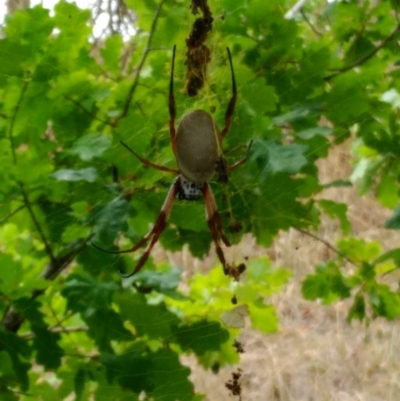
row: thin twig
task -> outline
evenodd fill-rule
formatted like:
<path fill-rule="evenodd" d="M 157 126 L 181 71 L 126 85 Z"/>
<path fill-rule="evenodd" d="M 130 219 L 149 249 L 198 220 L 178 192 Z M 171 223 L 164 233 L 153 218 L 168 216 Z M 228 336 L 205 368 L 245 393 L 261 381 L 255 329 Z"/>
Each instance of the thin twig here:
<path fill-rule="evenodd" d="M 83 111 L 88 115 L 94 119 L 101 122 L 106 125 L 113 126 L 113 125 L 110 121 L 104 120 L 98 117 L 93 113 L 88 110 L 78 102 L 70 97 L 68 96 L 64 96 L 65 99 L 68 100 Z"/>
<path fill-rule="evenodd" d="M 323 34 L 316 29 L 307 16 L 302 8 L 300 10 L 301 17 L 302 16 L 305 21 L 309 26 L 314 33 L 319 37 L 321 37 Z"/>
<path fill-rule="evenodd" d="M 153 38 L 157 23 L 163 4 L 165 0 L 161 0 L 157 8 L 154 16 L 149 34 L 148 40 L 141 59 L 137 68 L 133 83 L 130 89 L 127 97 L 122 115 L 120 116 L 114 124 L 116 126 L 120 119 L 124 118 L 128 113 L 132 99 L 134 93 L 138 84 L 140 74 L 148 54 L 150 50 L 150 46 Z"/>
<path fill-rule="evenodd" d="M 24 80 L 24 84 L 21 90 L 21 92 L 13 114 L 11 120 L 8 135 L 9 133 L 9 138 L 14 164 L 16 164 L 17 160 L 14 143 L 13 132 L 15 121 L 22 102 L 24 96 L 27 89 L 29 85 L 30 81 L 29 79 L 25 78 Z"/>
<path fill-rule="evenodd" d="M 62 324 L 64 322 L 69 319 L 76 314 L 74 313 L 76 312 L 69 312 L 68 314 L 61 319 L 57 319 L 57 323 L 48 329 L 50 330 L 50 331 L 58 327 L 63 327 Z"/>
<path fill-rule="evenodd" d="M 24 206 L 27 207 L 35 226 L 39 233 L 41 237 L 45 247 L 46 251 L 52 262 L 56 261 L 51 248 L 33 212 L 29 199 L 22 182 L 18 182 L 23 196 L 24 202 Z M 15 121 L 23 99 L 25 93 L 28 87 L 30 80 L 26 78 L 24 80 L 24 84 L 21 90 L 21 92 L 10 123 L 9 132 L 9 137 L 12 153 L 14 164 L 18 163 L 17 162 L 13 137 L 13 132 Z"/>
<path fill-rule="evenodd" d="M 359 267 L 356 263 L 347 256 L 341 251 L 327 241 L 308 231 L 304 230 L 300 228 L 294 227 L 294 229 L 324 244 L 326 247 L 342 257 L 348 262 L 356 267 Z"/>
<path fill-rule="evenodd" d="M 14 215 L 21 210 L 25 208 L 25 204 L 23 204 L 13 211 L 8 214 L 0 220 L 0 225 L 2 224 Z"/>
<path fill-rule="evenodd" d="M 400 24 L 398 24 L 392 33 L 377 46 L 369 53 L 366 55 L 360 58 L 353 63 L 345 67 L 338 69 L 332 74 L 325 77 L 324 76 L 324 80 L 329 80 L 358 66 L 363 64 L 370 59 L 380 50 L 384 47 L 395 38 L 396 34 L 400 31 Z"/>
<path fill-rule="evenodd" d="M 51 247 L 34 213 L 29 200 L 28 195 L 22 182 L 19 182 L 20 189 L 23 196 L 25 206 L 26 206 L 33 222 L 41 238 L 46 250 L 46 252 L 50 259 L 52 264 L 56 263 L 58 261 L 57 260 L 54 255 Z"/>

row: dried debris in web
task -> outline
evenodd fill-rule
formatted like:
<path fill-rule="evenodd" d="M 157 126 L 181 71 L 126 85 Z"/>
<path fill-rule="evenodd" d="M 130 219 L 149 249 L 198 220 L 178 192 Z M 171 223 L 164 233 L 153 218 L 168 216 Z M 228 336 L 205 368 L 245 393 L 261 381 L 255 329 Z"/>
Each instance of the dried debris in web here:
<path fill-rule="evenodd" d="M 186 39 L 187 50 L 185 63 L 187 67 L 185 88 L 185 92 L 192 97 L 197 95 L 199 90 L 203 88 L 207 70 L 207 66 L 211 60 L 211 51 L 205 43 L 209 32 L 212 30 L 213 17 L 206 0 L 192 0 L 191 5 L 191 12 L 195 15 L 201 11 L 203 17 L 198 17 L 194 22 L 191 31 Z"/>

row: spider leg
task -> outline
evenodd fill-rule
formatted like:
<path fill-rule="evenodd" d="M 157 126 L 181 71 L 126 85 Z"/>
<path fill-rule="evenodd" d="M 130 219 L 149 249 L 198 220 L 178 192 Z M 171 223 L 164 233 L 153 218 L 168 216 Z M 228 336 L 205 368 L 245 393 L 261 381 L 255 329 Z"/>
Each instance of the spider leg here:
<path fill-rule="evenodd" d="M 228 171 L 232 171 L 239 167 L 245 163 L 248 157 L 249 152 L 253 142 L 253 140 L 251 140 L 247 148 L 247 150 L 245 156 L 241 159 L 232 165 L 228 167 Z"/>
<path fill-rule="evenodd" d="M 228 47 L 227 46 L 227 50 L 229 61 L 230 66 L 232 81 L 232 96 L 228 105 L 225 116 L 225 125 L 221 133 L 221 140 L 222 142 L 227 133 L 229 129 L 230 125 L 230 121 L 235 108 L 237 93 L 236 83 L 233 66 L 230 51 Z"/>
<path fill-rule="evenodd" d="M 172 149 L 175 155 L 176 155 L 176 139 L 175 124 L 176 110 L 175 103 L 173 86 L 174 80 L 173 81 L 174 71 L 175 56 L 176 50 L 176 45 L 174 45 L 173 49 L 173 53 L 171 71 L 169 90 L 169 113 L 170 117 L 169 124 L 170 133 Z"/>
<path fill-rule="evenodd" d="M 119 142 L 131 153 L 139 160 L 142 164 L 150 166 L 158 170 L 175 174 L 179 174 L 179 170 L 159 165 L 152 162 L 140 156 L 135 152 L 126 144 L 122 141 Z"/>
<path fill-rule="evenodd" d="M 207 222 L 209 227 L 219 260 L 223 266 L 224 272 L 227 275 L 227 266 L 224 254 L 218 240 L 218 233 L 226 246 L 230 246 L 231 244 L 223 231 L 221 219 L 210 187 L 206 182 L 203 188 L 203 192 L 205 203 L 207 215 Z"/>
<path fill-rule="evenodd" d="M 103 249 L 92 243 L 95 248 L 106 253 L 119 254 L 132 252 L 140 248 L 151 239 L 149 244 L 140 258 L 133 272 L 125 274 L 118 272 L 121 277 L 126 278 L 130 277 L 138 272 L 143 266 L 147 260 L 153 247 L 158 240 L 166 225 L 167 220 L 173 205 L 173 203 L 180 187 L 180 177 L 177 177 L 171 187 L 169 191 L 160 213 L 152 229 L 136 244 L 131 248 L 127 250 L 111 251 Z"/>
<path fill-rule="evenodd" d="M 222 227 L 222 223 L 220 215 L 210 186 L 209 186 L 207 182 L 204 186 L 204 194 L 206 205 L 210 206 L 210 214 L 217 230 L 217 231 L 225 245 L 229 247 L 231 244 L 224 232 Z"/>

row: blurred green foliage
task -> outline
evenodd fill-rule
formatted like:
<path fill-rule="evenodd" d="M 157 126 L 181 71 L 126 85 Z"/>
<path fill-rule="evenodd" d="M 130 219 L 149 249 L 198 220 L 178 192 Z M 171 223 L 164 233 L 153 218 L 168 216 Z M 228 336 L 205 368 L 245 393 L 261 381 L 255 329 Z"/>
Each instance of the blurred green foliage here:
<path fill-rule="evenodd" d="M 44 400 L 64 399 L 74 393 L 77 400 L 92 399 L 137 400 L 140 394 L 151 400 L 199 400 L 189 379 L 190 370 L 181 363 L 180 354 L 193 354 L 204 367 L 216 371 L 219 367 L 239 360 L 233 344 L 239 329 L 221 326 L 220 316 L 232 307 L 232 297 L 249 307 L 251 326 L 266 333 L 277 330 L 278 320 L 268 297 L 288 282 L 290 271 L 272 265 L 267 257 L 249 261 L 241 283 L 236 284 L 217 266 L 206 275 L 196 271 L 184 291 L 179 287 L 181 266 L 155 265 L 150 259 L 141 273 L 122 281 L 116 271 L 133 271 L 136 260 L 130 255 L 103 254 L 89 245 L 92 240 L 107 249 L 128 248 L 145 234 L 157 216 L 172 180 L 171 176 L 144 166 L 118 143 L 121 139 L 142 156 L 174 169 L 176 165 L 169 141 L 167 104 L 172 48 L 176 43 L 175 90 L 178 117 L 195 107 L 215 111 L 215 119 L 221 127 L 232 89 L 225 46 L 231 49 L 238 88 L 238 99 L 230 130 L 223 144 L 229 164 L 243 156 L 245 145 L 254 140 L 247 164 L 232 173 L 227 187 L 211 181 L 225 227 L 238 220 L 244 229 L 231 240 L 238 243 L 243 233 L 251 233 L 261 245 L 268 246 L 282 229 L 314 230 L 319 227 L 321 213 L 338 220 L 344 237 L 337 244 L 337 258 L 320 263 L 303 284 L 303 297 L 328 303 L 347 297 L 354 298 L 348 320 L 382 316 L 392 320 L 400 315 L 400 298 L 396 290 L 381 282 L 381 277 L 399 269 L 400 248 L 383 253 L 379 243 L 353 238 L 345 204 L 315 197 L 326 187 L 357 185 L 361 195 L 372 191 L 383 205 L 393 210 L 393 215 L 385 224 L 387 229 L 400 229 L 399 194 L 400 160 L 399 112 L 400 104 L 397 1 L 359 3 L 353 0 L 330 2 L 310 1 L 290 19 L 284 17 L 294 2 L 273 0 L 208 1 L 215 20 L 209 42 L 212 58 L 206 86 L 195 99 L 183 94 L 185 70 L 185 41 L 194 20 L 187 1 L 126 1 L 134 17 L 136 35 L 129 38 L 118 31 L 95 38 L 90 10 L 80 10 L 75 4 L 60 0 L 52 13 L 39 5 L 7 16 L 0 41 L 0 267 L 0 399 L 9 400 L 40 398 Z M 165 249 L 180 250 L 186 244 L 193 255 L 201 258 L 210 248 L 211 240 L 202 202 L 176 202 L 161 242 Z M 331 183 L 319 182 L 316 161 L 327 156 L 330 148 L 351 137 L 355 159 L 353 175 Z M 344 262 L 353 268 L 343 269 Z"/>

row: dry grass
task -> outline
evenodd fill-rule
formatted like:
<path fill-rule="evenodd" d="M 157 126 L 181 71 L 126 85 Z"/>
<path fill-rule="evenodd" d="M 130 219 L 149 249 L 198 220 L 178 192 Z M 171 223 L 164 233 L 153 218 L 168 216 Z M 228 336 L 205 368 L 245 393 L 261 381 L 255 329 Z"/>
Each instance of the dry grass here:
<path fill-rule="evenodd" d="M 305 301 L 300 291 L 302 281 L 307 274 L 313 272 L 315 264 L 334 256 L 325 245 L 302 233 L 292 230 L 281 234 L 269 251 L 257 248 L 251 238 L 245 239 L 237 252 L 249 253 L 249 248 L 253 249 L 253 254 L 268 253 L 276 266 L 284 266 L 292 270 L 293 274 L 291 281 L 282 292 L 270 300 L 276 307 L 280 322 L 280 331 L 273 335 L 264 335 L 248 328 L 242 331 L 241 340 L 246 350 L 241 358 L 240 367 L 243 372 L 242 383 L 242 401 L 322 401 L 326 400 L 349 401 L 400 400 L 400 345 L 398 341 L 399 321 L 390 322 L 380 318 L 372 322 L 369 327 L 354 321 L 350 326 L 345 322 L 350 303 L 346 301 L 327 306 Z M 383 229 L 383 223 L 391 214 L 368 196 L 360 198 L 353 189 L 344 188 L 326 190 L 322 198 L 344 202 L 349 206 L 348 215 L 352 225 L 352 235 L 369 240 L 378 239 L 384 250 L 399 246 L 399 233 Z M 192 378 L 197 391 L 207 394 L 207 401 L 238 400 L 230 394 L 224 385 L 237 367 L 224 368 L 217 374 L 206 372 L 196 365 L 194 359 L 184 359 L 192 368 Z M 321 183 L 348 177 L 350 172 L 348 143 L 332 149 L 328 158 L 319 162 Z M 341 235 L 336 221 L 325 220 L 317 235 L 333 244 Z M 188 253 L 178 256 L 180 264 L 193 266 L 193 260 L 189 261 Z M 212 265 L 213 257 L 206 263 Z"/>

